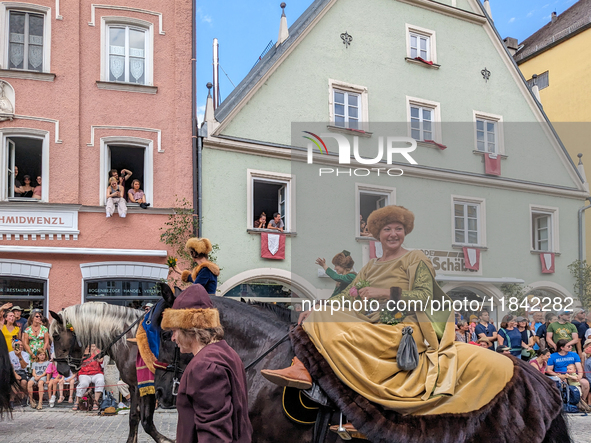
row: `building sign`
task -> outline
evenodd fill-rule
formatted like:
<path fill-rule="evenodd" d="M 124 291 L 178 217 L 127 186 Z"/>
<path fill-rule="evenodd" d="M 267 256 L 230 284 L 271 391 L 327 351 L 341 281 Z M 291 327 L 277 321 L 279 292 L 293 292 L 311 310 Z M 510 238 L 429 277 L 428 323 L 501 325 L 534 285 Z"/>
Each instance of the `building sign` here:
<path fill-rule="evenodd" d="M 59 234 L 78 234 L 78 211 L 57 211 L 35 210 L 0 210 L 0 233 L 9 234 L 50 234 L 54 233 Z"/>
<path fill-rule="evenodd" d="M 449 251 L 423 250 L 421 251 L 424 252 L 431 261 L 437 274 L 448 275 L 452 275 L 475 276 L 482 275 L 482 264 L 480 264 L 480 269 L 477 271 L 466 269 L 464 255 L 463 251 Z"/>
<path fill-rule="evenodd" d="M 110 280 L 90 281 L 86 282 L 86 299 L 96 301 L 100 298 L 112 297 L 113 298 L 144 298 L 148 297 L 153 298 L 158 298 L 161 296 L 159 288 L 156 286 L 158 281 L 132 280 Z"/>
<path fill-rule="evenodd" d="M 45 301 L 45 281 L 39 281 L 14 278 L 0 278 L 0 305 L 9 302 L 15 306 L 19 306 L 25 310 L 25 316 L 32 309 L 44 309 Z"/>

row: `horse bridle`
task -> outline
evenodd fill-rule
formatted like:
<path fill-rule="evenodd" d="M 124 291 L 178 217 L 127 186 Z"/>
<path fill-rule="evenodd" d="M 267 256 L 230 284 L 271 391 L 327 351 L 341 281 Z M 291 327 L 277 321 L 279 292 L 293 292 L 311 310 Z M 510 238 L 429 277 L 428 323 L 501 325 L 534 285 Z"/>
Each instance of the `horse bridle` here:
<path fill-rule="evenodd" d="M 74 372 L 78 372 L 81 369 L 84 358 L 82 357 L 79 358 L 71 356 L 72 349 L 77 342 L 76 334 L 73 332 L 73 342 L 67 356 L 65 357 L 57 357 L 53 360 L 58 363 L 66 363 L 72 369 L 74 369 Z"/>
<path fill-rule="evenodd" d="M 178 388 L 180 384 L 180 378 L 185 371 L 180 366 L 180 349 L 178 345 L 175 345 L 173 363 L 169 364 L 157 361 L 153 364 L 157 368 L 163 370 L 167 372 L 173 372 L 173 380 L 172 395 L 177 396 L 178 392 Z"/>

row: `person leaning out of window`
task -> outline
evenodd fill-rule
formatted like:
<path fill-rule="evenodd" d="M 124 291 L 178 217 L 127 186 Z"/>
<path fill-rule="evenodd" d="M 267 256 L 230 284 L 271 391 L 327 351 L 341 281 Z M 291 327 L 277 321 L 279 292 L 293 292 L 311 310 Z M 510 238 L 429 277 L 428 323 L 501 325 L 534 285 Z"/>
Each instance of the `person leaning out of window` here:
<path fill-rule="evenodd" d="M 266 213 L 264 212 L 262 212 L 258 218 L 254 223 L 253 225 L 255 229 L 265 229 L 266 225 Z"/>
<path fill-rule="evenodd" d="M 281 221 L 281 214 L 277 212 L 273 214 L 273 218 L 268 224 L 267 229 L 271 229 L 276 230 L 283 232 L 284 230 L 284 223 L 282 219 Z"/>
<path fill-rule="evenodd" d="M 117 183 L 117 179 L 114 177 L 109 178 L 109 185 L 106 192 L 107 201 L 106 208 L 106 217 L 108 218 L 112 216 L 114 212 L 115 208 L 115 204 L 117 204 L 118 213 L 121 218 L 126 218 L 127 208 L 126 203 L 123 192 L 123 188 Z"/>
<path fill-rule="evenodd" d="M 42 197 L 42 177 L 37 175 L 36 180 L 36 185 L 33 191 L 33 193 L 32 198 L 40 200 Z"/>
<path fill-rule="evenodd" d="M 143 190 L 140 189 L 141 184 L 138 179 L 134 179 L 131 184 L 131 188 L 128 192 L 128 199 L 130 203 L 138 203 L 142 209 L 146 209 L 151 204 L 146 202 L 146 197 Z"/>

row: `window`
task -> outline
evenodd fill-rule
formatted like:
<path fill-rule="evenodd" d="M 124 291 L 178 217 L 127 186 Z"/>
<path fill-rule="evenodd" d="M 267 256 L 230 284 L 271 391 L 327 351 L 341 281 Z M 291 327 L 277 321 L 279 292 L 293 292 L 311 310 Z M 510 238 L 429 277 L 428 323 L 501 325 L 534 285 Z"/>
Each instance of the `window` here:
<path fill-rule="evenodd" d="M 154 206 L 153 195 L 153 140 L 133 137 L 106 137 L 101 139 L 101 154 L 102 162 L 100 185 L 100 204 L 105 206 L 106 200 L 106 189 L 108 185 L 109 172 L 113 169 L 117 170 L 120 176 L 123 169 L 129 170 L 133 173 L 125 183 L 125 191 L 127 200 L 127 193 L 131 187 L 132 182 L 136 179 L 140 181 L 140 189 L 143 190 L 146 197 L 146 202 Z M 128 206 L 134 204 L 129 203 Z"/>
<path fill-rule="evenodd" d="M 478 113 L 474 112 L 475 131 L 476 149 L 478 152 L 495 154 L 504 154 L 503 134 L 502 125 L 502 117 L 490 114 Z"/>
<path fill-rule="evenodd" d="M 5 165 L 2 190 L 3 200 L 36 202 L 41 201 L 47 201 L 48 174 L 47 147 L 49 138 L 40 136 L 29 136 L 17 133 L 13 134 L 5 134 L 3 138 L 3 161 Z M 43 131 L 37 131 L 31 130 L 31 132 L 45 133 Z M 39 183 L 38 177 L 41 177 L 41 183 Z"/>
<path fill-rule="evenodd" d="M 337 126 L 355 129 L 359 129 L 360 113 L 360 94 L 334 89 L 334 107 L 335 125 Z"/>
<path fill-rule="evenodd" d="M 111 304 L 140 309 L 148 302 L 155 303 L 161 298 L 158 281 L 142 280 L 112 279 L 104 279 L 93 281 L 85 281 L 85 301 L 104 302 Z"/>
<path fill-rule="evenodd" d="M 410 35 L 410 46 L 411 58 L 415 58 L 419 57 L 426 61 L 430 61 L 430 37 L 411 32 Z"/>
<path fill-rule="evenodd" d="M 532 78 L 528 80 L 527 81 L 528 85 L 531 89 L 534 85 L 537 85 L 539 89 L 540 90 L 544 89 L 548 87 L 549 87 L 549 71 L 545 71 L 545 72 L 539 75 L 538 75 L 536 79 Z"/>
<path fill-rule="evenodd" d="M 485 247 L 485 242 L 484 207 L 485 203 L 483 199 L 468 198 L 456 196 L 452 196 L 452 236 L 454 245 L 463 246 L 476 246 Z"/>
<path fill-rule="evenodd" d="M 536 207 L 530 206 L 531 220 L 531 247 L 533 251 L 553 252 L 557 252 L 558 239 L 557 218 L 557 208 L 541 207 Z"/>
<path fill-rule="evenodd" d="M 395 188 L 371 185 L 360 184 L 356 184 L 356 212 L 355 217 L 356 233 L 355 237 L 371 237 L 364 224 L 367 222 L 369 216 L 372 212 L 385 206 L 395 204 Z"/>
<path fill-rule="evenodd" d="M 329 79 L 329 89 L 330 121 L 334 126 L 348 129 L 365 130 L 364 123 L 368 122 L 368 113 L 367 88 Z"/>
<path fill-rule="evenodd" d="M 417 141 L 434 141 L 440 143 L 442 142 L 440 123 L 441 119 L 440 112 L 440 104 L 436 102 L 406 96 L 407 104 L 409 128 L 409 135 Z"/>
<path fill-rule="evenodd" d="M 6 23 L 1 29 L 5 29 L 0 36 L 0 44 L 1 64 L 4 69 L 38 72 L 49 72 L 51 39 L 50 39 L 51 21 L 48 17 L 49 7 L 24 3 L 10 2 L 10 10 L 6 7 L 9 3 L 0 3 L 0 23 Z"/>
<path fill-rule="evenodd" d="M 103 25 L 102 38 L 103 43 L 102 58 L 103 62 L 101 80 L 108 82 L 118 82 L 142 85 L 152 85 L 153 81 L 153 35 L 153 24 L 142 20 L 122 17 L 103 17 L 102 21 Z"/>
<path fill-rule="evenodd" d="M 422 60 L 436 64 L 437 62 L 435 42 L 436 38 L 435 31 L 430 30 L 415 26 L 406 24 L 407 48 L 407 57 L 411 59 L 421 58 Z"/>
<path fill-rule="evenodd" d="M 254 229 L 254 224 L 263 212 L 266 214 L 265 228 L 272 219 L 274 213 L 279 213 L 284 224 L 284 232 L 295 230 L 295 222 L 291 214 L 292 209 L 294 206 L 293 189 L 295 177 L 288 174 L 272 173 L 261 171 L 247 170 L 248 184 L 248 208 L 247 215 L 248 219 L 247 224 L 248 229 Z"/>

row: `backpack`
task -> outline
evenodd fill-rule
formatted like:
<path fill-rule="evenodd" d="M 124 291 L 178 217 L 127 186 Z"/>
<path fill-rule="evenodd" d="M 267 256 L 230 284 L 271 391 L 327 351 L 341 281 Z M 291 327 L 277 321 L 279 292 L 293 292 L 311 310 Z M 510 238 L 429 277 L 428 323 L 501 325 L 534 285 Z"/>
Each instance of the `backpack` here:
<path fill-rule="evenodd" d="M 110 407 L 118 408 L 118 403 L 109 391 L 104 391 L 106 392 L 103 397 L 103 399 L 100 405 L 100 410 L 103 411 Z"/>
<path fill-rule="evenodd" d="M 560 380 L 561 381 L 556 381 L 556 385 L 561 393 L 561 397 L 563 402 L 563 411 L 567 413 L 578 413 L 579 411 L 577 406 L 581 400 L 581 396 L 579 390 L 574 386 L 569 385 L 567 382 Z"/>

